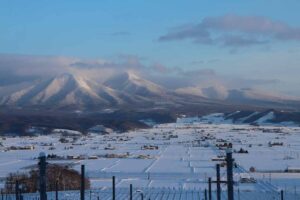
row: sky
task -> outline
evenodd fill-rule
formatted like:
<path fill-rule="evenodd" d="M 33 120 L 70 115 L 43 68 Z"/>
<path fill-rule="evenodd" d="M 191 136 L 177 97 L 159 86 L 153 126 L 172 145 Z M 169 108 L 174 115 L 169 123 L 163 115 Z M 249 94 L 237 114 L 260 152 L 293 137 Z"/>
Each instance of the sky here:
<path fill-rule="evenodd" d="M 300 62 L 300 0 L 233 0 L 229 1 L 211 0 L 88 0 L 0 0 L 0 66 L 1 78 L 17 69 L 27 75 L 46 72 L 38 68 L 46 69 L 53 68 L 55 64 L 60 67 L 62 63 L 70 64 L 70 60 L 95 66 L 95 63 L 102 66 L 103 62 L 114 63 L 108 67 L 115 67 L 123 64 L 127 67 L 145 66 L 163 77 L 172 74 L 185 75 L 185 79 L 194 75 L 195 79 L 213 74 L 215 79 L 220 79 L 232 87 L 256 87 L 291 95 L 300 96 L 299 84 Z M 39 64 L 44 66 L 33 66 Z"/>

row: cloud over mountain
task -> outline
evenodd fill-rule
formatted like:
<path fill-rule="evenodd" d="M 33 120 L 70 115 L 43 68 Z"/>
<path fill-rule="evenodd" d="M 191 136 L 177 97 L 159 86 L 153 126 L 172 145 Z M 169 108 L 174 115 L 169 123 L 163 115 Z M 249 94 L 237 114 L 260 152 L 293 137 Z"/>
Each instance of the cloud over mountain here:
<path fill-rule="evenodd" d="M 266 44 L 273 40 L 284 41 L 300 41 L 300 27 L 295 27 L 283 22 L 270 19 L 266 17 L 258 16 L 243 16 L 230 14 L 216 17 L 205 17 L 200 23 L 181 26 L 174 28 L 164 35 L 159 38 L 159 41 L 164 41 L 183 40 L 187 39 L 191 40 L 195 43 L 233 47 L 240 47 L 256 45 Z"/>
<path fill-rule="evenodd" d="M 162 86 L 168 89 L 175 90 L 179 88 L 196 87 L 200 86 L 208 88 L 217 85 L 222 85 L 227 88 L 239 89 L 244 88 L 261 87 L 280 83 L 280 80 L 274 79 L 255 79 L 230 76 L 225 76 L 212 69 L 206 68 L 200 68 L 186 69 L 178 67 L 169 67 L 157 62 L 150 62 L 137 56 L 131 55 L 122 55 L 110 60 L 106 59 L 85 59 L 73 57 L 53 56 L 12 55 L 0 54 L 0 95 L 13 88 L 15 90 L 22 85 L 27 85 L 31 82 L 48 79 L 64 74 L 71 74 L 78 77 L 96 82 L 98 84 L 102 84 L 113 77 L 127 73 L 135 74 L 143 79 L 148 80 L 154 83 Z"/>

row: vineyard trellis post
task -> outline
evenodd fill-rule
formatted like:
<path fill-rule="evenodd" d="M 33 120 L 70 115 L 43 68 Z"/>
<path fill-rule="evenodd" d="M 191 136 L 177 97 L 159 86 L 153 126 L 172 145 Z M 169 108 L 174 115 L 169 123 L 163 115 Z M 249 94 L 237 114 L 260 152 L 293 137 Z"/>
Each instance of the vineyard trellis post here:
<path fill-rule="evenodd" d="M 226 156 L 227 172 L 227 184 L 228 200 L 234 200 L 234 192 L 233 183 L 234 185 L 233 178 L 233 163 L 234 159 L 232 157 L 232 149 L 230 148 L 228 148 L 226 152 Z"/>
<path fill-rule="evenodd" d="M 220 164 L 217 164 L 216 167 L 216 177 L 217 191 L 217 200 L 221 200 L 221 192 L 220 177 Z"/>
<path fill-rule="evenodd" d="M 282 200 L 284 200 L 284 193 L 282 189 L 280 193 L 281 199 Z"/>
<path fill-rule="evenodd" d="M 85 165 L 81 165 L 81 183 L 80 187 L 81 185 L 80 190 L 80 200 L 84 200 L 85 198 Z"/>
<path fill-rule="evenodd" d="M 211 177 L 209 177 L 208 180 L 208 199 L 211 200 L 212 200 L 212 186 L 211 183 L 212 185 L 211 181 Z"/>
<path fill-rule="evenodd" d="M 19 200 L 19 182 L 17 179 L 15 186 L 15 194 L 16 200 Z"/>
<path fill-rule="evenodd" d="M 39 186 L 40 196 L 40 200 L 47 200 L 46 185 L 46 164 L 47 166 L 46 159 L 46 154 L 43 152 L 41 152 L 39 156 Z"/>
<path fill-rule="evenodd" d="M 58 200 L 58 180 L 56 180 L 55 185 L 55 200 Z"/>
<path fill-rule="evenodd" d="M 133 200 L 133 187 L 131 183 L 130 186 L 130 200 Z"/>
<path fill-rule="evenodd" d="M 113 176 L 112 179 L 112 200 L 115 200 L 115 195 L 116 197 L 115 192 L 116 192 L 115 189 L 115 176 Z"/>

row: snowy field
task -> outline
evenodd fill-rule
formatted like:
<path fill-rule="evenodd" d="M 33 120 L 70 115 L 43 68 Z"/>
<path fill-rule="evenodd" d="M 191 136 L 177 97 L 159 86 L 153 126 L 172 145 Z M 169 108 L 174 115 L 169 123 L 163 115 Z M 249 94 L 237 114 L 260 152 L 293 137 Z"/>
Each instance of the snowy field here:
<path fill-rule="evenodd" d="M 236 125 L 228 123 L 218 124 L 188 120 L 181 120 L 176 123 L 157 125 L 150 129 L 133 131 L 122 134 L 113 133 L 108 135 L 64 136 L 57 134 L 48 136 L 28 137 L 1 137 L 0 170 L 0 177 L 4 178 L 8 173 L 27 170 L 37 163 L 36 158 L 41 151 L 58 156 L 47 162 L 68 164 L 80 171 L 80 164 L 85 164 L 87 173 L 91 180 L 93 189 L 109 190 L 111 186 L 111 177 L 115 176 L 117 180 L 117 188 L 128 188 L 130 183 L 136 187 L 156 191 L 164 190 L 175 196 L 176 191 L 182 190 L 187 191 L 203 191 L 207 186 L 208 176 L 215 180 L 215 168 L 217 163 L 222 163 L 225 153 L 224 143 L 233 143 L 233 156 L 237 165 L 234 170 L 235 190 L 243 192 L 273 193 L 277 195 L 281 189 L 300 197 L 300 127 L 291 127 L 264 125 L 266 126 Z M 226 180 L 226 167 L 221 167 L 222 180 Z M 255 183 L 246 183 L 242 181 L 243 176 L 255 181 Z M 222 189 L 226 191 L 226 185 L 222 185 Z M 239 152 L 241 148 L 245 152 Z M 215 189 L 215 183 L 212 188 Z"/>

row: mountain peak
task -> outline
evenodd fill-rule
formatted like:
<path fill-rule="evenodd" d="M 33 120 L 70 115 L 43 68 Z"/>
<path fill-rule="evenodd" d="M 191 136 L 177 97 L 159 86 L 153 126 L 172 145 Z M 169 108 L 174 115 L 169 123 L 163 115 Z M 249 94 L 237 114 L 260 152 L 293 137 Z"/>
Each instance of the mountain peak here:
<path fill-rule="evenodd" d="M 160 86 L 152 82 L 142 78 L 137 75 L 133 72 L 127 72 L 123 73 L 113 77 L 104 83 L 107 86 L 120 91 L 141 96 L 149 96 L 147 95 L 153 96 L 160 95 L 164 93 L 164 89 Z"/>
<path fill-rule="evenodd" d="M 123 73 L 125 77 L 126 75 L 128 79 L 133 80 L 139 80 L 143 78 L 141 78 L 134 72 L 130 71 L 127 71 Z"/>

